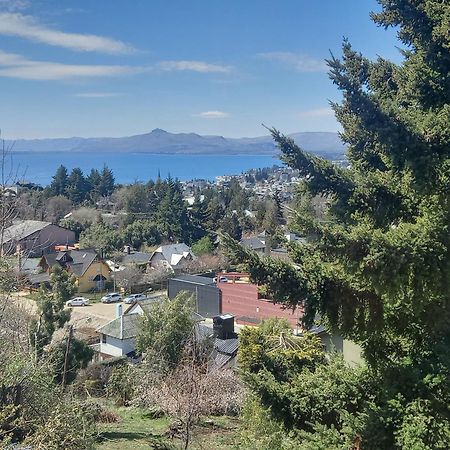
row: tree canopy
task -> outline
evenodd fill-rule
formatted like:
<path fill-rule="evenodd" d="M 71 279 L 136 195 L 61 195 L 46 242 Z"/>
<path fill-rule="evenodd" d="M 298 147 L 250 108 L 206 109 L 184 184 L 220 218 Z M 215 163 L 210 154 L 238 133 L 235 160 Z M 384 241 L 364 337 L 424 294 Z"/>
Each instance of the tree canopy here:
<path fill-rule="evenodd" d="M 380 57 L 373 62 L 355 51 L 346 39 L 343 44 L 343 57 L 329 59 L 330 78 L 342 93 L 342 102 L 331 104 L 343 129 L 342 138 L 348 146 L 348 168 L 343 168 L 306 152 L 277 130 L 270 130 L 282 153 L 282 160 L 291 167 L 299 170 L 305 189 L 312 195 L 319 195 L 328 199 L 328 221 L 321 221 L 303 211 L 293 211 L 292 223 L 296 230 L 310 236 L 309 244 L 289 243 L 289 252 L 295 264 L 260 258 L 229 240 L 228 244 L 239 259 L 247 262 L 253 279 L 266 284 L 273 297 L 291 306 L 305 308 L 305 323 L 310 325 L 318 314 L 331 332 L 337 332 L 361 344 L 369 368 L 381 383 L 376 407 L 366 407 L 377 417 L 379 430 L 385 427 L 381 437 L 370 435 L 368 418 L 361 434 L 368 443 L 362 448 L 444 448 L 450 437 L 449 417 L 450 391 L 450 298 L 449 293 L 450 271 L 450 205 L 449 201 L 450 155 L 450 3 L 434 0 L 415 1 L 379 0 L 383 11 L 371 16 L 377 24 L 384 27 L 398 26 L 398 35 L 404 46 L 402 63 L 397 65 Z M 427 428 L 423 424 L 428 421 L 434 425 Z"/>

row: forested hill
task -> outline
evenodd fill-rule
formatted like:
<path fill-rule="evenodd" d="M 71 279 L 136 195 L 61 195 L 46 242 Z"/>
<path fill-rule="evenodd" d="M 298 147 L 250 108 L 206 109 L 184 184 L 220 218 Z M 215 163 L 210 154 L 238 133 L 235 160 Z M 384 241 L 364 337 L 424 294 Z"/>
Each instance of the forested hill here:
<path fill-rule="evenodd" d="M 72 138 L 21 140 L 15 140 L 14 145 L 14 151 L 47 152 L 63 152 L 67 151 L 86 152 L 131 152 L 177 154 L 274 154 L 277 150 L 270 135 L 254 138 L 225 138 L 221 136 L 204 136 L 193 133 L 172 133 L 159 129 L 155 129 L 149 133 L 127 137 L 113 138 Z M 329 159 L 343 159 L 344 147 L 337 133 L 329 132 L 302 132 L 292 134 L 291 137 L 306 150 Z"/>

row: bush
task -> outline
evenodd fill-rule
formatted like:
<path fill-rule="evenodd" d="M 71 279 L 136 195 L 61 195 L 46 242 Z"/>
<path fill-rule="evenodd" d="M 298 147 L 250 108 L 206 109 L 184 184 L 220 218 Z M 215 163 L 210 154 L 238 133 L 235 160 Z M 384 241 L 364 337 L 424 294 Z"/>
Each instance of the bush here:
<path fill-rule="evenodd" d="M 128 405 L 133 396 L 135 388 L 134 384 L 133 369 L 129 364 L 122 364 L 113 368 L 107 385 L 106 392 L 108 397 L 114 399 L 117 405 L 125 406 Z"/>
<path fill-rule="evenodd" d="M 103 423 L 117 423 L 121 422 L 121 418 L 118 414 L 113 411 L 109 410 L 102 410 L 99 415 L 98 419 L 98 422 Z"/>
<path fill-rule="evenodd" d="M 52 413 L 37 429 L 31 438 L 24 443 L 31 445 L 34 450 L 93 450 L 95 442 L 94 433 L 95 429 L 94 424 L 94 417 L 87 407 L 81 403 L 71 402 L 57 404 Z"/>

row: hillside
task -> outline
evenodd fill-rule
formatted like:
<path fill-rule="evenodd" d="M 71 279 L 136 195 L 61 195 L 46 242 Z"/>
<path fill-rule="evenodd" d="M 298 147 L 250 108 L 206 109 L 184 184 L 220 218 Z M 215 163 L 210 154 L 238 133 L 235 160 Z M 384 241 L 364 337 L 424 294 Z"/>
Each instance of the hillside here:
<path fill-rule="evenodd" d="M 204 136 L 193 133 L 172 133 L 159 129 L 155 129 L 149 133 L 119 138 L 81 138 L 75 137 L 71 138 L 20 140 L 14 141 L 14 150 L 22 152 L 90 152 L 148 153 L 169 154 L 240 154 L 244 155 L 275 154 L 277 150 L 270 135 L 254 138 L 225 138 L 221 136 Z M 292 134 L 291 137 L 304 149 L 331 159 L 342 159 L 344 152 L 344 146 L 337 133 L 329 132 L 302 132 Z"/>

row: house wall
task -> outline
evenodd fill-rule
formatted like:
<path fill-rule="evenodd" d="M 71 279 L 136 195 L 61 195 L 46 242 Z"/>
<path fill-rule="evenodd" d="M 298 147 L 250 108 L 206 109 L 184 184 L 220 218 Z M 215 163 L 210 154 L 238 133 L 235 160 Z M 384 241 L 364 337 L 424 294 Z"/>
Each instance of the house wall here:
<path fill-rule="evenodd" d="M 136 346 L 134 338 L 126 339 L 122 340 L 110 336 L 106 336 L 106 343 L 100 342 L 100 353 L 109 355 L 114 356 L 123 356 L 135 350 Z"/>
<path fill-rule="evenodd" d="M 349 365 L 353 366 L 357 365 L 362 364 L 364 360 L 362 354 L 362 348 L 357 344 L 351 341 L 344 339 L 343 342 L 343 353 L 344 359 Z"/>
<path fill-rule="evenodd" d="M 212 318 L 220 313 L 220 305 L 221 291 L 214 285 L 208 285 L 198 284 L 182 280 L 173 279 L 169 279 L 168 284 L 168 298 L 173 299 L 179 292 L 186 291 L 192 293 L 196 301 L 196 311 L 205 318 Z"/>
<path fill-rule="evenodd" d="M 362 351 L 361 347 L 353 342 L 343 338 L 340 336 L 335 334 L 331 336 L 327 333 L 320 334 L 320 338 L 324 346 L 327 353 L 336 352 L 342 354 L 345 361 L 351 366 L 355 366 L 363 363 Z"/>
<path fill-rule="evenodd" d="M 158 268 L 157 267 L 162 265 L 165 267 L 170 267 L 170 266 L 162 254 L 163 253 L 157 252 L 155 253 L 154 253 L 150 261 L 150 266 L 154 268 Z"/>
<path fill-rule="evenodd" d="M 83 276 L 78 278 L 78 292 L 87 292 L 97 288 L 97 282 L 92 279 L 100 274 L 106 278 L 105 282 L 110 281 L 110 270 L 106 263 L 102 262 L 93 262 L 86 271 Z"/>
<path fill-rule="evenodd" d="M 258 289 L 256 285 L 246 283 L 230 282 L 225 283 L 221 282 L 217 283 L 217 286 L 220 290 L 222 295 L 220 313 L 223 314 L 228 313 L 234 315 L 237 324 L 252 325 L 257 325 L 264 319 L 276 317 L 287 319 L 292 328 L 296 328 L 301 314 L 299 309 L 295 311 L 284 309 L 278 304 L 263 299 L 259 299 Z"/>

